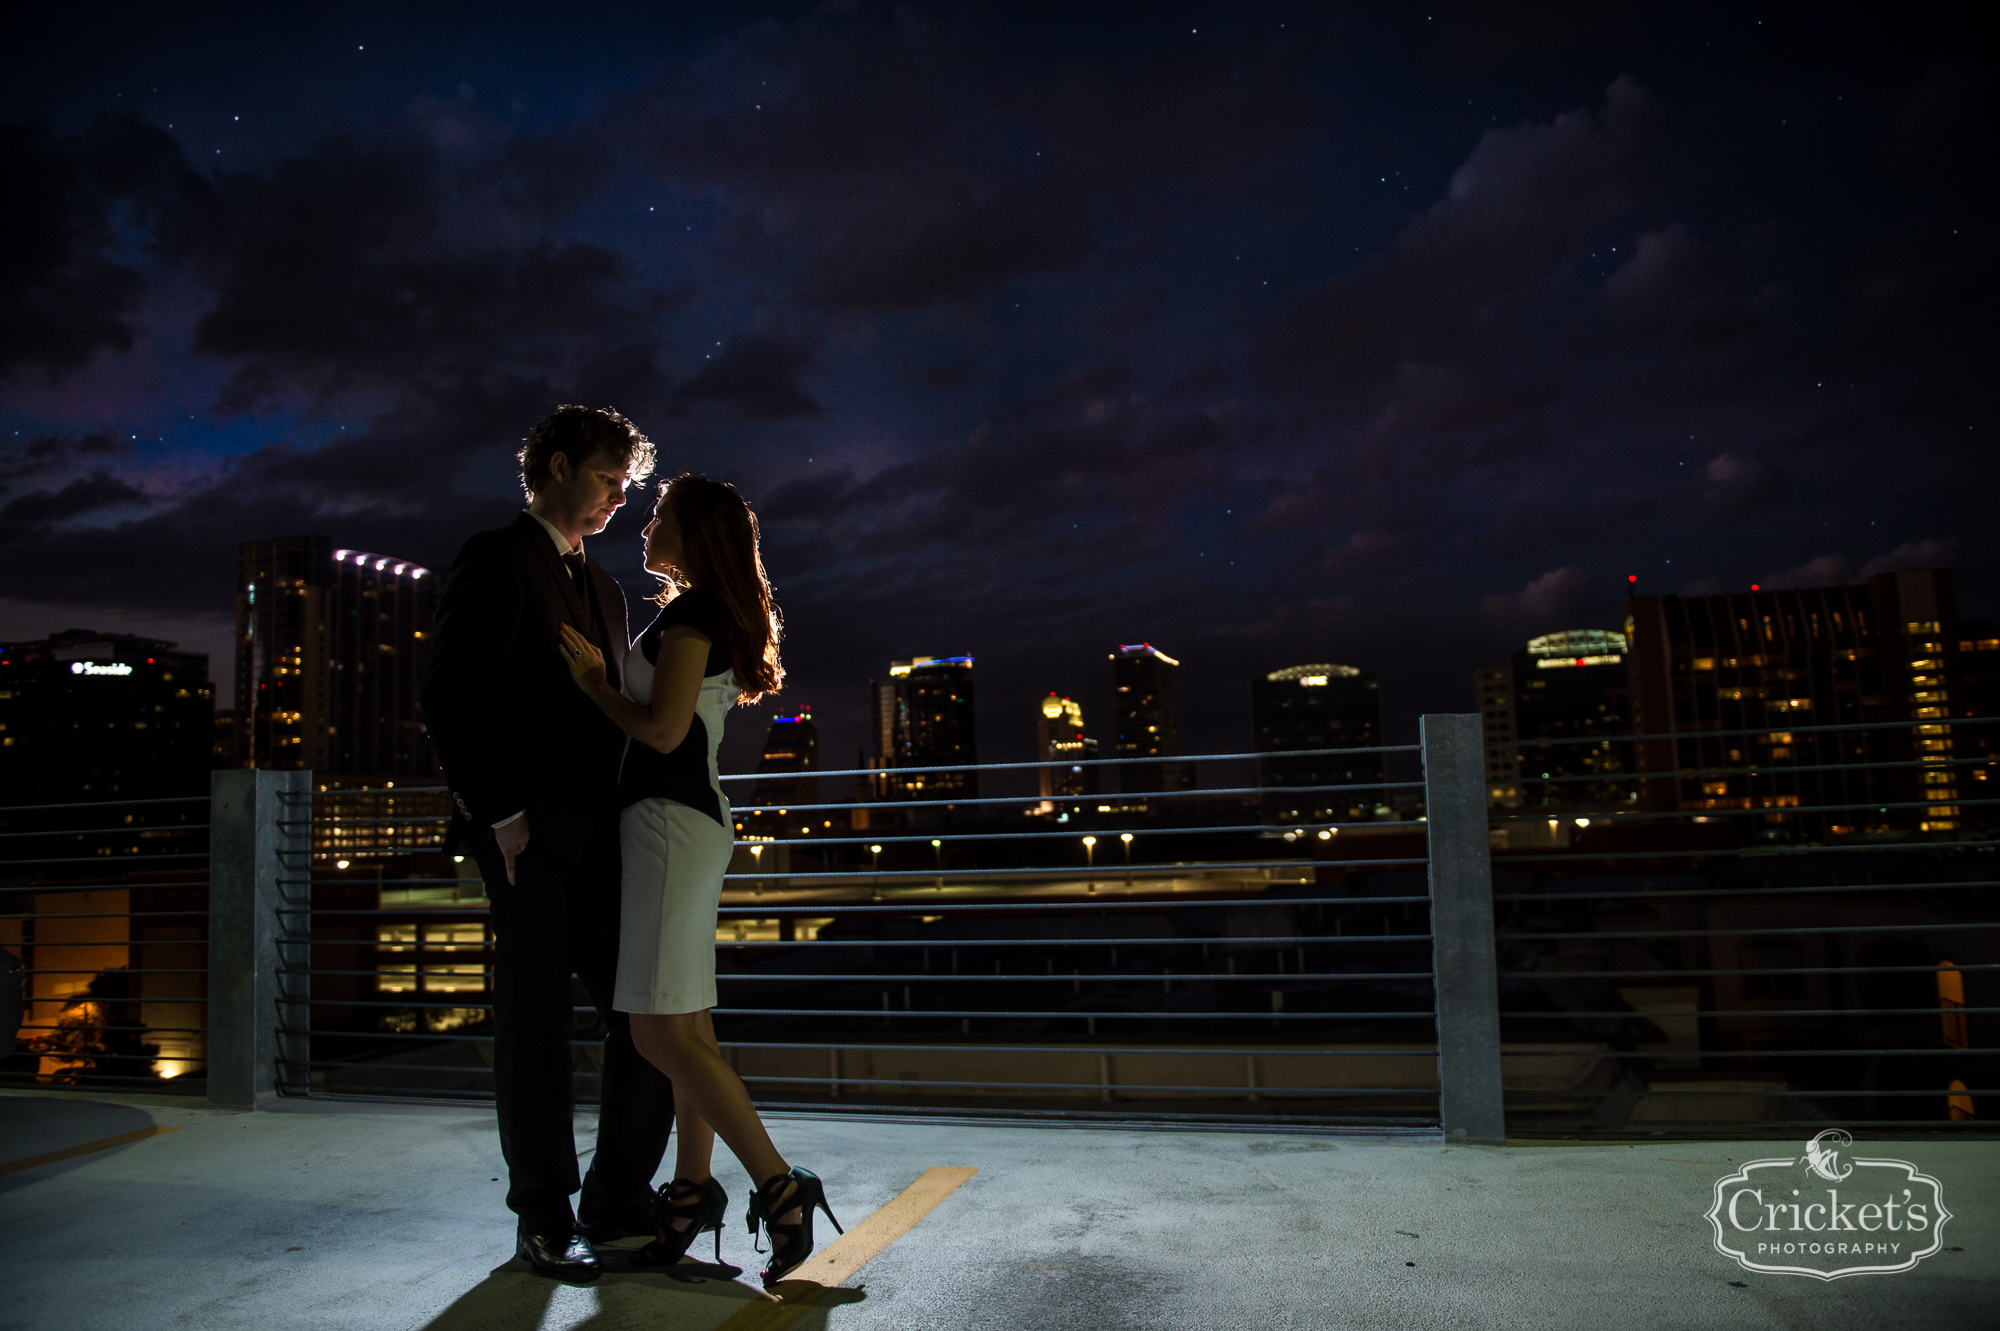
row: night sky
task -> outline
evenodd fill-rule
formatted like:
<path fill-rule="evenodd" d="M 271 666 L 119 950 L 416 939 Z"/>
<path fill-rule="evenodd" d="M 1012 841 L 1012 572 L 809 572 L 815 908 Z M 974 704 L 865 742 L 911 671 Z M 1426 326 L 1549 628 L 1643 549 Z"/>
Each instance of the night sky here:
<path fill-rule="evenodd" d="M 1029 758 L 1035 697 L 1052 690 L 1080 698 L 1092 732 L 1110 740 L 1108 651 L 1146 640 L 1181 659 L 1187 740 L 1196 752 L 1249 747 L 1247 679 L 1291 663 L 1331 660 L 1381 672 L 1391 740 L 1411 740 L 1419 711 L 1472 709 L 1471 671 L 1550 629 L 1616 625 L 1624 593 L 1821 585 L 1891 568 L 1954 566 L 1964 615 L 2000 614 L 1995 521 L 1995 58 L 1989 37 L 1925 7 L 1551 4 L 876 5 L 508 8 L 23 6 L 7 18 L 0 95 L 0 639 L 76 626 L 156 633 L 206 651 L 226 691 L 236 543 L 302 531 L 445 568 L 461 540 L 518 508 L 510 449 L 558 401 L 617 406 L 659 443 L 663 474 L 693 469 L 735 482 L 763 514 L 767 561 L 788 617 L 786 708 L 812 703 L 834 767 L 864 742 L 867 680 L 896 656 L 976 654 L 984 759 Z M 637 594 L 642 494 L 590 548 Z M 729 765 L 740 768 L 763 726 L 737 719 Z"/>

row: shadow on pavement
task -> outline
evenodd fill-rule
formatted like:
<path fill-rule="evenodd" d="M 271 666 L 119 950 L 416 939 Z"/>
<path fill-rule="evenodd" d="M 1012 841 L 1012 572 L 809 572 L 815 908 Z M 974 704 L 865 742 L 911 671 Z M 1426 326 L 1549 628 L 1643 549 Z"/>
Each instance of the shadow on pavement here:
<path fill-rule="evenodd" d="M 534 1273 L 516 1258 L 500 1266 L 424 1326 L 423 1331 L 604 1331 L 641 1326 L 666 1331 L 717 1331 L 742 1315 L 780 1308 L 752 1286 L 726 1277 L 737 1268 L 690 1262 L 663 1271 L 631 1267 L 628 1252 L 605 1250 L 606 1273 L 589 1285 L 568 1285 Z M 826 1326 L 831 1308 L 867 1298 L 859 1288 L 831 1288 L 804 1281 L 787 1281 L 778 1288 L 783 1299 L 801 1310 L 782 1322 L 788 1331 L 819 1331 Z"/>

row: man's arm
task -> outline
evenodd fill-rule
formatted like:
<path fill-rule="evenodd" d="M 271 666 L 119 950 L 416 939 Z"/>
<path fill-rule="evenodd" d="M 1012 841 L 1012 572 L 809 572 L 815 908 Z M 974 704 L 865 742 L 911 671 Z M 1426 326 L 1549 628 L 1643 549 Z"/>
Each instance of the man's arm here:
<path fill-rule="evenodd" d="M 471 822 L 484 827 L 508 820 L 525 809 L 525 797 L 512 767 L 499 748 L 499 696 L 507 663 L 520 630 L 523 609 L 518 577 L 501 532 L 479 534 L 467 542 L 447 575 L 440 594 L 432 647 L 419 689 L 419 707 L 449 784 Z"/>

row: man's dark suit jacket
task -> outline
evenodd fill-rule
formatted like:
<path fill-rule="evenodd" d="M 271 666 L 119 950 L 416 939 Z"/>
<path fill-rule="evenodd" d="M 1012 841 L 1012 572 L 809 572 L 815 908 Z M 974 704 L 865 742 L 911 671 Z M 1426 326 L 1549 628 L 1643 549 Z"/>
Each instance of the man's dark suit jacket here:
<path fill-rule="evenodd" d="M 558 651 L 560 623 L 582 629 L 591 620 L 582 597 L 542 523 L 524 511 L 510 526 L 476 534 L 465 543 L 446 577 L 438 603 L 435 636 L 419 691 L 419 706 L 452 792 L 457 812 L 450 843 L 526 809 L 532 844 L 568 859 L 581 859 L 590 838 L 616 817 L 615 786 L 624 735 L 573 681 Z M 628 642 L 626 601 L 618 584 L 593 561 L 587 562 L 609 682 L 618 687 Z"/>

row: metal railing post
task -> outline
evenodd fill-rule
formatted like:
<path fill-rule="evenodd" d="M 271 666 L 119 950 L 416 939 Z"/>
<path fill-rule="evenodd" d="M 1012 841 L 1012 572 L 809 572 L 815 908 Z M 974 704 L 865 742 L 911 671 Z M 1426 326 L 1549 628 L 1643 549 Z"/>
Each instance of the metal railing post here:
<path fill-rule="evenodd" d="M 1474 714 L 1432 714 L 1421 717 L 1420 738 L 1424 765 L 1442 1130 L 1448 1143 L 1502 1145 L 1505 1131 L 1502 1085 L 1489 838 L 1484 786 L 1484 741 L 1481 716 Z"/>
<path fill-rule="evenodd" d="M 292 900 L 285 881 L 309 878 L 309 837 L 283 824 L 310 819 L 311 772 L 227 768 L 211 773 L 207 1065 L 208 1104 L 213 1108 L 251 1111 L 276 1092 L 281 1005 L 300 996 L 289 992 L 299 986 L 279 974 L 282 941 L 300 927 L 279 911 Z"/>

